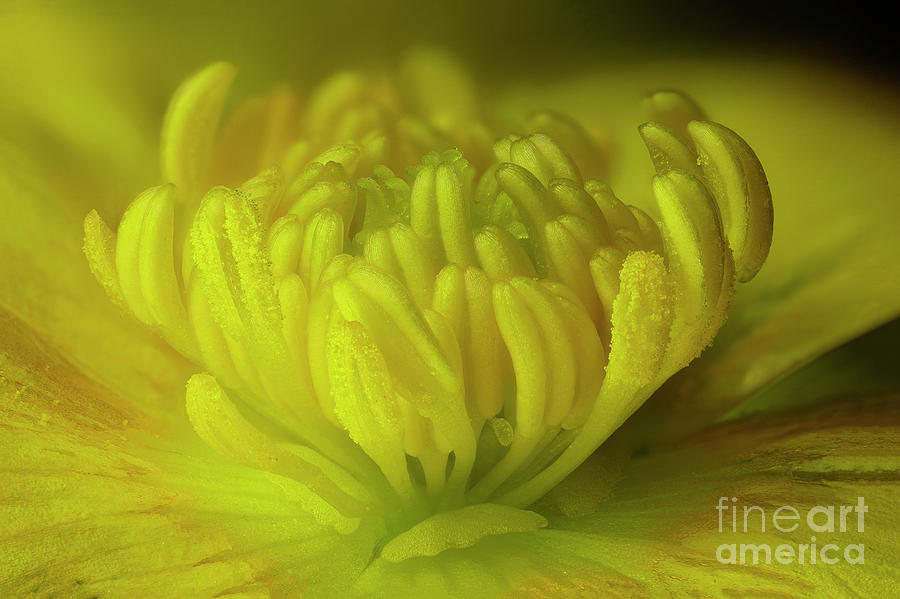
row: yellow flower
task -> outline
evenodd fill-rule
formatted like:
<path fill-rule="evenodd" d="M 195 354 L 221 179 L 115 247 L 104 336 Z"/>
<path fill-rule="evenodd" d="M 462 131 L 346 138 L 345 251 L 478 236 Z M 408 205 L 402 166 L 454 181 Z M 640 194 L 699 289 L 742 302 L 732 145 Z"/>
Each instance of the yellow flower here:
<path fill-rule="evenodd" d="M 779 295 L 777 285 L 751 287 L 734 328 L 696 366 L 672 378 L 703 351 L 723 324 L 736 282 L 752 280 L 770 251 L 772 211 L 765 174 L 754 154 L 737 134 L 709 120 L 686 95 L 663 91 L 646 99 L 649 122 L 639 129 L 657 172 L 650 183 L 659 217 L 624 203 L 603 182 L 611 152 L 602 136 L 555 112 L 538 112 L 515 126 L 486 112 L 462 70 L 441 55 L 414 53 L 399 76 L 341 72 L 304 101 L 284 90 L 242 103 L 217 127 L 234 70 L 222 62 L 191 76 L 174 95 L 162 129 L 162 184 L 136 196 L 113 231 L 96 210 L 84 220 L 84 254 L 104 293 L 139 324 L 121 318 L 87 286 L 78 268 L 67 206 L 12 149 L 3 149 L 4 207 L 10 209 L 3 249 L 15 262 L 3 290 L 2 350 L 4 491 L 0 590 L 10 596 L 411 596 L 725 596 L 742 593 L 835 596 L 870 595 L 897 578 L 897 568 L 875 555 L 879 575 L 856 574 L 859 564 L 729 566 L 717 561 L 717 547 L 741 536 L 716 530 L 716 500 L 733 494 L 747 505 L 843 505 L 865 494 L 874 518 L 889 518 L 896 467 L 896 406 L 884 395 L 802 412 L 756 420 L 752 401 L 713 425 L 736 401 L 826 348 L 897 314 L 896 274 L 871 282 L 851 270 L 896 254 L 883 236 L 872 234 L 862 256 L 849 251 Z M 871 298 L 871 305 L 832 329 L 788 341 L 780 327 L 806 334 L 847 304 L 813 301 L 828 292 L 843 299 Z M 889 528 L 871 523 L 863 539 L 884 556 L 898 548 Z M 769 529 L 752 538 L 755 543 L 809 540 Z M 776 278 L 803 264 L 773 253 Z M 648 408 L 604 443 L 669 378 Z"/>
<path fill-rule="evenodd" d="M 213 374 L 192 376 L 187 389 L 187 414 L 198 435 L 225 458 L 297 481 L 298 499 L 323 522 L 349 533 L 372 517 L 389 540 L 381 555 L 393 562 L 476 542 L 483 535 L 544 526 L 545 519 L 517 510 L 538 500 L 589 456 L 653 391 L 705 349 L 724 320 L 735 282 L 752 280 L 770 250 L 773 207 L 764 173 L 753 151 L 734 132 L 706 120 L 691 99 L 673 92 L 656 93 L 646 100 L 651 119 L 640 129 L 659 173 L 653 182 L 663 230 L 643 210 L 622 203 L 607 185 L 580 173 L 600 169 L 590 135 L 576 123 L 552 113 L 535 114 L 525 128 L 543 132 L 505 136 L 493 143 L 493 159 L 476 169 L 456 147 L 471 145 L 474 156 L 488 157 L 489 130 L 478 120 L 473 93 L 451 64 L 431 54 L 411 59 L 408 96 L 420 102 L 422 117 L 396 107 L 406 99 L 389 86 L 351 73 L 337 75 L 312 96 L 299 133 L 292 133 L 297 100 L 285 92 L 238 108 L 217 144 L 213 139 L 233 67 L 217 63 L 195 75 L 178 90 L 167 114 L 162 137 L 163 186 L 148 189 L 130 204 L 114 234 L 94 211 L 85 220 L 85 251 L 94 274 L 114 301 L 160 334 L 172 347 Z M 236 173 L 275 163 L 235 188 L 215 187 L 203 194 L 209 180 L 233 180 Z M 252 425 L 221 386 L 260 422 Z M 406 159 L 425 152 L 420 164 L 402 167 Z M 430 526 L 429 541 L 415 541 Z"/>

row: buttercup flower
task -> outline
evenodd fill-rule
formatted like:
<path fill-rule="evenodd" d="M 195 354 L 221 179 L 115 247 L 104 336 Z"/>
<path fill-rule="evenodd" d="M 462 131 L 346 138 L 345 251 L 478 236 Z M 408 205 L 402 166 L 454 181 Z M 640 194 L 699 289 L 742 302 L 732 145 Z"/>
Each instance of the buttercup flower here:
<path fill-rule="evenodd" d="M 857 530 L 879 567 L 875 576 L 853 561 L 827 568 L 798 563 L 728 565 L 717 548 L 741 540 L 740 530 L 717 527 L 716 501 L 722 496 L 767 508 L 847 504 L 864 494 L 873 512 L 891 504 L 894 445 L 895 397 L 870 397 L 809 412 L 725 421 L 689 438 L 683 415 L 692 409 L 697 425 L 711 425 L 710 391 L 696 390 L 704 376 L 729 376 L 729 360 L 714 352 L 693 380 L 678 374 L 710 346 L 726 319 L 737 284 L 750 282 L 765 263 L 772 240 L 773 207 L 764 169 L 748 144 L 678 91 L 660 91 L 645 98 L 646 122 L 638 129 L 657 173 L 647 184 L 657 203 L 645 210 L 624 202 L 606 182 L 613 152 L 607 138 L 570 116 L 546 109 L 518 122 L 487 110 L 461 68 L 439 53 L 415 52 L 397 73 L 339 72 L 306 99 L 282 89 L 223 110 L 235 68 L 218 62 L 193 75 L 176 91 L 166 114 L 161 141 L 162 184 L 138 194 L 113 226 L 95 210 L 84 219 L 83 253 L 115 319 L 114 305 L 135 322 L 107 326 L 125 356 L 104 375 L 78 371 L 11 310 L 3 325 L 4 454 L 10 462 L 1 589 L 12 596 L 419 597 L 460 596 L 852 596 L 869 594 L 897 574 L 884 556 L 898 545 L 885 519 Z M 9 197 L 51 195 L 26 170 L 6 167 Z M 812 543 L 799 532 L 768 528 L 753 543 Z M 658 390 L 658 401 L 609 439 Z M 833 528 L 817 540 L 850 543 Z"/>
<path fill-rule="evenodd" d="M 572 142 L 574 153 L 541 132 L 501 137 L 483 168 L 474 167 L 455 146 L 474 145 L 473 155 L 487 157 L 491 136 L 475 115 L 470 89 L 435 57 L 424 56 L 410 66 L 411 94 L 422 106 L 423 119 L 404 114 L 395 93 L 385 85 L 345 73 L 325 83 L 310 101 L 298 140 L 291 135 L 294 99 L 282 93 L 239 109 L 217 145 L 212 138 L 233 68 L 218 63 L 192 77 L 176 94 L 163 125 L 162 161 L 166 185 L 145 191 L 128 208 L 114 234 L 94 211 L 85 220 L 85 250 L 93 272 L 113 300 L 159 333 L 174 349 L 211 372 L 191 377 L 187 387 L 187 416 L 198 435 L 225 458 L 296 482 L 297 501 L 325 523 L 347 534 L 372 519 L 384 559 L 395 562 L 475 543 L 483 536 L 543 527 L 546 519 L 520 509 L 538 500 L 588 457 L 660 384 L 696 357 L 723 323 L 736 279 L 748 282 L 759 270 L 768 252 L 772 228 L 772 201 L 760 163 L 741 137 L 705 119 L 692 101 L 671 91 L 647 99 L 651 120 L 641 130 L 660 173 L 652 182 L 662 216 L 662 231 L 643 210 L 623 204 L 606 185 L 580 173 L 600 169 L 590 136 L 575 123 L 550 113 L 535 115 L 528 127 Z M 236 188 L 215 187 L 200 198 L 209 181 L 275 162 Z M 429 149 L 403 180 L 390 169 Z"/>

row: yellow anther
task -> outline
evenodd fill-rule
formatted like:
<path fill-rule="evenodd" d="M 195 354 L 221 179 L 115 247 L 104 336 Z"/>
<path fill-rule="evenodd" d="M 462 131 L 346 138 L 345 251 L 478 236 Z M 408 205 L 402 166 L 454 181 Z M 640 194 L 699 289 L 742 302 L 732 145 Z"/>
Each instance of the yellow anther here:
<path fill-rule="evenodd" d="M 369 173 L 380 165 L 382 165 L 390 160 L 391 143 L 389 137 L 379 130 L 373 130 L 363 137 L 361 141 L 360 156 L 355 168 L 354 172 Z"/>
<path fill-rule="evenodd" d="M 446 359 L 450 367 L 456 375 L 459 386 L 459 394 L 453 400 L 459 400 L 459 404 L 452 406 L 462 413 L 466 413 L 462 401 L 465 400 L 462 374 L 464 370 L 460 347 L 454 329 L 444 316 L 435 310 L 426 307 L 422 312 L 424 318 L 442 354 Z"/>
<path fill-rule="evenodd" d="M 341 277 L 345 276 L 352 265 L 360 261 L 360 258 L 356 258 L 347 254 L 340 254 L 332 259 L 328 264 L 322 273 L 318 284 L 321 286 L 331 283 Z"/>
<path fill-rule="evenodd" d="M 351 321 L 342 323 L 335 333 L 329 337 L 328 354 L 328 372 L 335 414 L 350 436 L 379 466 L 392 487 L 408 498 L 415 493 L 407 472 L 401 414 L 388 369 L 381 353 L 361 323 Z"/>
<path fill-rule="evenodd" d="M 305 227 L 314 214 L 326 207 L 339 214 L 343 220 L 345 227 L 352 222 L 357 207 L 357 195 L 355 187 L 351 184 L 342 166 L 334 161 L 324 164 L 314 162 L 309 164 L 290 186 L 288 193 L 288 201 L 292 202 L 287 212 L 297 215 L 300 222 Z"/>
<path fill-rule="evenodd" d="M 476 233 L 474 241 L 479 263 L 486 273 L 494 279 L 506 279 L 516 276 L 536 276 L 536 272 L 533 264 L 522 246 L 516 238 L 506 230 L 495 225 L 488 225 L 483 227 Z"/>
<path fill-rule="evenodd" d="M 488 421 L 489 425 L 499 444 L 504 447 L 508 447 L 513 441 L 515 432 L 511 423 L 504 418 L 499 417 L 497 418 L 492 418 Z"/>
<path fill-rule="evenodd" d="M 397 276 L 404 284 L 417 304 L 424 306 L 430 305 L 436 270 L 423 242 L 406 223 L 397 223 L 388 228 L 388 235 L 399 269 Z"/>
<path fill-rule="evenodd" d="M 590 261 L 590 268 L 596 291 L 603 307 L 607 321 L 611 315 L 614 301 L 619 292 L 619 272 L 625 257 L 624 253 L 616 248 L 607 247 L 596 250 Z"/>
<path fill-rule="evenodd" d="M 215 450 L 239 463 L 271 471 L 277 467 L 279 450 L 273 440 L 250 424 L 241 414 L 211 375 L 199 374 L 191 377 L 188 383 L 186 398 L 186 405 L 188 416 L 197 434 Z"/>
<path fill-rule="evenodd" d="M 298 272 L 298 267 L 303 247 L 303 229 L 296 215 L 290 214 L 276 220 L 269 229 L 267 243 L 274 280 L 280 280 L 287 275 Z"/>
<path fill-rule="evenodd" d="M 427 164 L 419 171 L 411 190 L 410 203 L 410 226 L 430 249 L 433 257 L 442 262 L 453 262 L 465 265 L 475 263 L 475 255 L 472 237 L 472 228 L 470 214 L 472 169 L 464 160 L 456 159 L 449 163 Z"/>
<path fill-rule="evenodd" d="M 280 167 L 285 176 L 286 180 L 292 181 L 299 175 L 309 162 L 313 152 L 313 144 L 308 140 L 302 139 L 290 145 L 285 151 L 283 156 L 279 162 Z"/>
<path fill-rule="evenodd" d="M 508 155 L 502 156 L 501 161 L 509 162 L 519 165 L 533 174 L 544 186 L 548 186 L 553 179 L 561 178 L 571 180 L 580 184 L 581 180 L 580 174 L 568 154 L 549 138 L 540 134 L 534 134 L 529 136 L 510 140 Z M 506 153 L 506 148 L 501 146 L 494 151 L 500 150 Z"/>
<path fill-rule="evenodd" d="M 153 325 L 154 320 L 141 290 L 140 269 L 140 243 L 144 218 L 147 208 L 153 197 L 167 193 L 164 189 L 158 187 L 149 189 L 138 196 L 127 208 L 120 222 L 116 238 L 116 269 L 121 287 L 122 293 L 130 309 L 138 319 L 146 324 Z"/>
<path fill-rule="evenodd" d="M 188 293 L 189 299 L 188 311 L 194 335 L 198 343 L 203 364 L 218 376 L 226 386 L 233 388 L 251 387 L 255 390 L 259 390 L 261 386 L 251 384 L 239 373 L 232 358 L 229 348 L 229 344 L 213 314 L 199 278 L 195 278 L 191 281 Z"/>
<path fill-rule="evenodd" d="M 305 228 L 303 246 L 299 263 L 299 274 L 309 288 L 314 289 L 318 286 L 323 272 L 333 258 L 342 253 L 344 246 L 344 238 L 345 224 L 340 214 L 329 208 L 323 208 L 312 217 Z"/>
<path fill-rule="evenodd" d="M 654 93 L 644 98 L 644 111 L 648 121 L 655 121 L 661 124 L 676 137 L 681 139 L 684 143 L 690 145 L 691 141 L 688 134 L 688 125 L 690 121 L 702 120 L 706 118 L 703 111 L 695 101 L 684 93 L 669 90 Z"/>
<path fill-rule="evenodd" d="M 266 169 L 256 176 L 243 183 L 238 189 L 250 204 L 254 206 L 259 215 L 261 222 L 266 223 L 270 221 L 270 216 L 278 209 L 285 191 L 284 180 L 281 170 L 275 165 Z"/>
<path fill-rule="evenodd" d="M 317 401 L 324 416 L 333 423 L 338 423 L 334 410 L 334 402 L 331 392 L 327 357 L 330 337 L 338 334 L 343 321 L 332 292 L 333 280 L 324 283 L 311 295 L 308 309 L 307 330 L 307 351 L 310 373 Z"/>
<path fill-rule="evenodd" d="M 603 240 L 609 239 L 610 233 L 606 218 L 594 199 L 586 192 L 582 186 L 569 179 L 555 179 L 549 186 L 549 192 L 556 203 L 564 214 L 578 217 L 589 223 L 596 230 L 596 234 Z"/>
<path fill-rule="evenodd" d="M 588 237 L 595 231 L 589 224 L 577 217 L 571 216 L 563 216 L 547 224 L 545 234 L 548 256 L 554 277 L 573 290 L 587 309 L 592 319 L 599 322 L 602 314 L 602 308 L 592 279 L 588 259 L 599 245 L 599 240 Z"/>
<path fill-rule="evenodd" d="M 354 132 L 345 123 L 342 127 L 342 118 L 350 109 L 363 103 L 369 95 L 365 79 L 360 73 L 346 71 L 334 75 L 318 87 L 309 102 L 309 106 L 306 115 L 306 126 L 313 139 L 327 143 L 342 142 L 351 138 Z"/>
<path fill-rule="evenodd" d="M 359 145 L 353 144 L 340 144 L 329 149 L 314 158 L 311 162 L 325 165 L 331 162 L 339 164 L 350 177 L 355 173 L 361 157 L 362 151 Z"/>
<path fill-rule="evenodd" d="M 335 281 L 335 299 L 345 319 L 362 321 L 389 359 L 389 364 L 396 369 L 398 378 L 407 382 L 406 396 L 418 395 L 427 402 L 433 401 L 437 395 L 458 392 L 460 383 L 458 376 L 437 342 L 427 323 L 407 292 L 397 280 L 369 266 L 361 265 L 349 269 L 346 280 Z"/>
<path fill-rule="evenodd" d="M 691 175 L 676 170 L 654 178 L 653 190 L 665 224 L 667 249 L 672 261 L 671 265 L 678 280 L 679 298 L 679 321 L 683 324 L 689 326 L 707 318 L 717 303 L 722 287 L 726 247 L 717 205 L 701 182 Z"/>
<path fill-rule="evenodd" d="M 593 180 L 585 182 L 585 190 L 592 196 L 606 218 L 610 231 L 616 231 L 622 229 L 638 230 L 638 224 L 632 213 L 624 203 L 616 197 L 608 185 Z"/>
<path fill-rule="evenodd" d="M 469 267 L 465 272 L 465 286 L 468 309 L 468 345 L 467 349 L 468 365 L 467 392 L 471 395 L 473 404 L 477 405 L 479 415 L 483 418 L 487 418 L 500 412 L 503 402 L 504 380 L 510 370 L 509 361 L 494 315 L 492 303 L 492 283 L 482 271 Z"/>
<path fill-rule="evenodd" d="M 518 435 L 533 437 L 539 434 L 546 406 L 549 372 L 549 358 L 546 354 L 539 323 L 525 301 L 511 283 L 500 282 L 493 286 L 493 302 L 496 321 L 510 355 L 516 378 L 515 426 Z"/>
<path fill-rule="evenodd" d="M 188 357 L 196 359 L 197 349 L 189 325 L 179 283 L 175 274 L 173 245 L 174 211 L 174 188 L 170 184 L 159 188 L 148 198 L 141 227 L 137 264 L 140 282 L 140 291 L 153 324 L 158 327 L 162 335 L 179 351 Z"/>
<path fill-rule="evenodd" d="M 409 213 L 410 187 L 404 180 L 397 177 L 386 167 L 374 167 L 374 172 L 377 178 L 365 178 L 357 181 L 357 185 L 361 191 L 361 198 L 364 208 L 364 219 L 361 234 L 365 235 L 369 231 L 377 230 L 397 222 L 408 221 Z"/>
<path fill-rule="evenodd" d="M 296 498 L 322 522 L 332 525 L 341 532 L 349 533 L 358 526 L 357 518 L 365 514 L 368 497 L 358 498 L 351 495 L 327 476 L 321 465 L 330 464 L 329 470 L 339 470 L 339 467 L 320 457 L 313 463 L 304 457 L 310 452 L 309 448 L 294 452 L 280 446 L 248 422 L 239 412 L 213 378 L 208 375 L 194 375 L 188 383 L 186 398 L 187 414 L 197 434 L 216 451 L 238 463 L 288 477 L 301 483 L 312 492 Z M 340 479 L 349 480 L 349 475 L 341 472 Z M 355 484 L 351 490 L 358 492 L 363 489 Z"/>
<path fill-rule="evenodd" d="M 183 200 L 194 199 L 207 182 L 208 170 L 212 156 L 214 140 L 227 92 L 237 70 L 228 63 L 220 62 L 207 67 L 184 82 L 174 94 L 164 120 L 161 145 L 161 162 L 163 179 L 176 185 Z"/>
<path fill-rule="evenodd" d="M 698 177 L 701 172 L 697 160 L 696 153 L 689 143 L 677 136 L 663 125 L 651 121 L 640 126 L 639 131 L 648 150 L 656 171 L 662 174 L 674 169 L 685 171 Z"/>
<path fill-rule="evenodd" d="M 558 143 L 567 150 L 578 170 L 585 178 L 592 178 L 605 176 L 609 158 L 605 149 L 601 147 L 579 123 L 569 117 L 553 111 L 546 110 L 534 113 L 527 119 L 526 126 L 530 132 L 542 134 Z"/>
<path fill-rule="evenodd" d="M 387 229 L 375 229 L 377 230 L 366 231 L 365 240 L 363 246 L 363 255 L 368 263 L 393 276 L 400 279 L 400 267 L 391 240 L 390 235 Z"/>
<path fill-rule="evenodd" d="M 270 269 L 264 242 L 264 234 L 258 215 L 240 194 L 232 193 L 225 198 L 225 211 L 224 230 L 230 246 L 236 280 L 239 290 L 236 304 L 250 338 L 277 356 L 283 346 L 280 331 L 281 315 L 273 276 Z"/>
<path fill-rule="evenodd" d="M 723 211 L 728 240 L 733 250 L 738 280 L 744 282 L 751 280 L 761 267 L 767 256 L 772 241 L 773 211 L 771 196 L 766 177 L 758 158 L 744 140 L 731 130 L 715 123 L 695 121 L 689 124 L 688 130 L 699 151 L 699 161 L 713 193 Z"/>
<path fill-rule="evenodd" d="M 542 284 L 556 296 L 556 306 L 563 316 L 574 351 L 574 355 L 577 368 L 575 396 L 570 410 L 560 424 L 565 429 L 574 429 L 584 424 L 591 410 L 604 379 L 606 356 L 602 341 L 597 331 L 596 325 L 585 308 L 566 285 L 550 281 L 543 281 Z"/>
<path fill-rule="evenodd" d="M 305 287 L 300 277 L 296 274 L 291 274 L 282 278 L 278 286 L 278 298 L 283 319 L 282 326 L 284 338 L 296 369 L 296 376 L 302 380 L 306 389 L 312 391 L 312 382 L 308 371 L 307 348 L 306 341 L 308 334 L 309 298 Z"/>
<path fill-rule="evenodd" d="M 277 165 L 283 167 L 288 165 L 285 158 L 299 133 L 300 100 L 295 93 L 285 87 L 279 87 L 261 96 L 251 98 L 240 103 L 231 115 L 227 116 L 215 140 L 215 160 L 212 172 L 215 181 L 226 184 L 233 184 L 256 173 Z M 287 175 L 292 176 L 297 172 L 284 170 Z"/>
<path fill-rule="evenodd" d="M 298 98 L 289 89 L 279 88 L 274 91 L 264 99 L 264 108 L 261 115 L 264 119 L 261 125 L 256 126 L 260 129 L 260 138 L 256 168 L 261 170 L 279 164 L 286 151 L 297 134 L 297 124 L 299 120 Z"/>
<path fill-rule="evenodd" d="M 120 286 L 116 266 L 116 235 L 106 224 L 94 209 L 86 217 L 84 221 L 84 251 L 92 273 L 115 304 L 124 310 L 128 310 L 128 305 Z"/>
<path fill-rule="evenodd" d="M 627 206 L 637 222 L 639 232 L 642 240 L 641 247 L 662 255 L 664 254 L 664 244 L 662 236 L 657 223 L 647 214 L 641 209 L 634 206 Z"/>
<path fill-rule="evenodd" d="M 194 220 L 190 234 L 192 254 L 195 264 L 195 270 L 204 294 L 209 302 L 211 312 L 215 320 L 227 335 L 236 339 L 241 338 L 243 334 L 243 327 L 238 309 L 232 294 L 232 285 L 236 284 L 234 271 L 223 258 L 221 249 L 227 248 L 223 232 L 225 219 L 225 200 L 230 192 L 225 188 L 213 188 L 203 199 Z"/>
<path fill-rule="evenodd" d="M 649 252 L 633 252 L 625 259 L 620 272 L 620 291 L 615 300 L 612 315 L 612 338 L 605 380 L 587 420 L 573 441 L 551 465 L 518 487 L 500 496 L 497 500 L 510 505 L 528 505 L 572 471 L 621 425 L 647 397 L 663 363 L 672 322 L 674 300 L 672 287 L 667 275 L 665 263 L 661 257 Z"/>
<path fill-rule="evenodd" d="M 633 252 L 626 257 L 619 274 L 619 292 L 615 299 L 612 312 L 612 338 L 610 344 L 607 377 L 629 388 L 636 390 L 650 383 L 657 374 L 665 356 L 674 312 L 675 299 L 673 286 L 669 279 L 664 260 L 659 255 L 649 252 Z"/>
<path fill-rule="evenodd" d="M 465 290 L 465 276 L 463 267 L 456 264 L 449 264 L 440 271 L 435 279 L 435 285 L 433 299 L 433 309 L 442 314 L 456 332 L 457 338 L 461 344 L 466 344 L 468 335 L 467 325 L 468 315 L 468 308 Z"/>
<path fill-rule="evenodd" d="M 576 362 L 572 340 L 564 316 L 555 296 L 533 279 L 515 278 L 511 284 L 532 312 L 540 330 L 548 369 L 548 376 L 543 417 L 543 424 L 552 427 L 558 426 L 570 411 L 574 398 L 576 383 Z"/>
<path fill-rule="evenodd" d="M 482 270 L 471 267 L 465 269 L 451 263 L 438 274 L 435 282 L 434 309 L 442 314 L 454 331 L 456 339 L 464 357 L 464 371 L 466 383 L 466 399 L 470 415 L 484 421 L 500 412 L 503 401 L 503 378 L 508 370 L 506 353 L 494 316 L 492 301 L 491 282 Z"/>
<path fill-rule="evenodd" d="M 398 392 L 414 405 L 422 415 L 432 420 L 437 431 L 447 439 L 456 454 L 456 465 L 452 477 L 453 487 L 463 485 L 474 458 L 475 440 L 470 421 L 465 409 L 464 388 L 457 356 L 449 354 L 445 337 L 432 329 L 433 322 L 418 310 L 408 293 L 398 281 L 369 265 L 352 265 L 344 279 L 337 279 L 332 286 L 336 304 L 344 319 L 362 322 L 384 355 Z"/>
<path fill-rule="evenodd" d="M 509 163 L 501 165 L 496 172 L 496 177 L 500 188 L 512 198 L 525 220 L 526 225 L 531 233 L 536 235 L 550 219 L 554 217 L 558 211 L 555 206 L 547 200 L 546 190 L 540 182 L 531 172 L 520 166 Z"/>

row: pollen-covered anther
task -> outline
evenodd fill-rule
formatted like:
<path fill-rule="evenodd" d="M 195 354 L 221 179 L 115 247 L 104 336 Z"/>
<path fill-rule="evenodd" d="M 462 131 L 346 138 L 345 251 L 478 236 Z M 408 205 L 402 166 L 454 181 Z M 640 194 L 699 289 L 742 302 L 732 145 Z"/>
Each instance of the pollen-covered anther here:
<path fill-rule="evenodd" d="M 113 300 L 203 370 L 187 384 L 187 415 L 199 438 L 226 459 L 266 473 L 298 506 L 343 533 L 370 519 L 395 540 L 383 542 L 383 558 L 396 561 L 475 543 L 481 536 L 536 529 L 546 521 L 525 510 L 582 462 L 669 377 L 701 353 L 723 323 L 736 281 L 751 278 L 765 258 L 771 236 L 771 200 L 758 160 L 737 134 L 704 119 L 694 102 L 672 91 L 652 96 L 647 105 L 654 121 L 640 128 L 658 172 L 651 185 L 657 213 L 624 203 L 598 176 L 607 164 L 595 138 L 568 118 L 549 112 L 533 116 L 518 135 L 501 132 L 490 143 L 472 89 L 442 57 L 410 61 L 401 82 L 343 73 L 325 84 L 298 117 L 296 97 L 285 91 L 237 110 L 219 139 L 215 130 L 232 73 L 228 65 L 215 65 L 186 82 L 173 99 L 163 137 L 163 175 L 172 182 L 145 191 L 128 206 L 115 232 L 93 211 L 85 220 L 85 250 L 92 272 Z M 245 181 L 214 181 L 224 164 L 262 169 Z M 247 157 L 221 144 L 238 139 L 255 140 Z M 436 76 L 448 95 L 434 96 L 426 83 Z"/>

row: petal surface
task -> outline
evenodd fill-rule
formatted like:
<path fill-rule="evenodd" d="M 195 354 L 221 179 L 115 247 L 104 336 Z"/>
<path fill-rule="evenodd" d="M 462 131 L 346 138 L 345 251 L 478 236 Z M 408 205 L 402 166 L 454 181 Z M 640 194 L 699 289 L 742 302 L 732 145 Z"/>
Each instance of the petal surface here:
<path fill-rule="evenodd" d="M 897 554 L 900 543 L 896 526 L 900 477 L 900 450 L 896 442 L 900 417 L 896 392 L 836 401 L 806 411 L 752 416 L 718 426 L 648 456 L 632 459 L 620 484 L 590 509 L 583 499 L 579 509 L 593 513 L 570 519 L 551 520 L 551 526 L 575 530 L 605 539 L 618 539 L 629 547 L 646 547 L 648 553 L 639 561 L 632 561 L 624 572 L 647 583 L 651 596 L 707 596 L 862 597 L 883 596 L 898 584 Z M 819 549 L 833 543 L 839 550 L 826 550 L 826 558 L 839 557 L 835 564 L 808 561 L 783 564 L 773 556 L 770 563 L 722 563 L 717 552 L 722 545 L 767 545 L 773 550 L 786 543 L 795 549 L 815 543 Z M 843 554 L 849 545 L 864 545 L 864 563 L 848 563 Z M 862 496 L 866 509 L 861 519 L 856 511 L 847 510 L 842 532 L 841 506 L 856 506 Z M 799 519 L 773 521 L 773 514 L 784 505 L 783 515 L 797 510 Z M 820 513 L 809 517 L 810 511 L 834 511 L 833 530 L 827 530 L 828 515 Z M 716 506 L 721 502 L 732 509 L 723 511 L 722 531 Z M 759 506 L 749 512 L 745 533 L 744 507 Z M 556 506 L 566 510 L 573 505 L 564 499 Z M 554 491 L 554 495 L 565 498 L 565 485 Z"/>
<path fill-rule="evenodd" d="M 897 523 L 900 452 L 895 441 L 900 430 L 899 396 L 895 393 L 830 403 L 812 411 L 788 413 L 775 418 L 754 416 L 723 424 L 657 452 L 630 460 L 622 455 L 596 455 L 534 508 L 549 516 L 549 529 L 489 538 L 472 547 L 394 564 L 377 558 L 361 577 L 357 588 L 360 597 L 686 597 L 727 598 L 736 597 L 833 598 L 886 596 L 900 581 Z M 746 563 L 722 563 L 717 552 L 722 545 L 735 544 L 740 559 L 740 545 L 769 546 L 773 556 L 767 564 L 765 549 L 748 549 Z M 726 512 L 720 533 L 716 505 L 724 497 L 739 509 L 753 505 L 745 533 L 742 511 L 733 530 L 730 512 Z M 783 506 L 797 510 L 798 520 L 778 520 L 782 530 L 797 522 L 796 530 L 785 532 L 773 526 L 773 513 Z M 819 530 L 808 525 L 809 511 L 834 509 L 834 531 L 822 530 L 828 517 L 820 512 L 812 517 Z M 778 563 L 773 554 L 782 544 L 794 548 L 793 563 Z M 866 509 L 861 522 L 854 508 L 862 497 Z M 849 563 L 845 555 L 850 545 L 850 561 L 858 559 L 861 544 L 864 563 Z M 817 564 L 810 563 L 810 544 L 816 543 Z M 805 564 L 798 563 L 801 544 L 805 546 Z M 841 506 L 845 506 L 845 531 L 841 532 Z M 763 532 L 759 508 L 765 510 L 766 528 Z M 823 563 L 821 549 L 828 544 L 824 557 L 837 563 Z M 603 485 L 604 480 L 618 481 L 618 485 Z M 751 561 L 759 550 L 759 564 Z"/>
<path fill-rule="evenodd" d="M 153 334 L 128 317 L 107 298 L 90 272 L 82 250 L 81 222 L 84 217 L 78 206 L 52 186 L 43 172 L 13 147 L 0 143 L 0 256 L 0 305 L 26 323 L 39 335 L 92 377 L 146 409 L 155 406 L 159 413 L 173 415 L 172 409 L 183 396 L 183 384 L 190 372 L 185 362 Z"/>
<path fill-rule="evenodd" d="M 0 484 L 0 596 L 207 597 L 295 597 L 298 589 L 310 596 L 332 596 L 366 565 L 372 550 L 373 528 L 366 524 L 347 537 L 317 523 L 298 503 L 292 480 L 233 465 L 212 454 L 189 430 L 176 429 L 116 397 L 114 393 L 83 376 L 20 320 L 3 311 L 0 318 L 4 347 L 0 355 Z"/>

